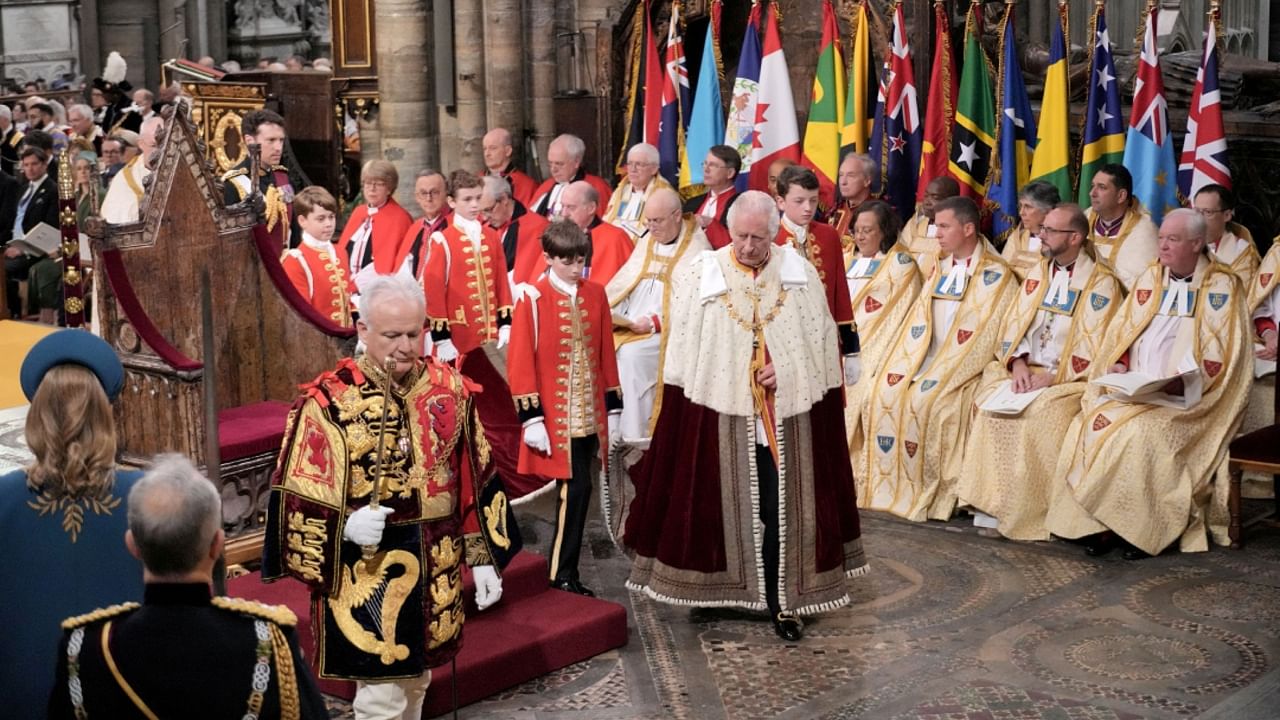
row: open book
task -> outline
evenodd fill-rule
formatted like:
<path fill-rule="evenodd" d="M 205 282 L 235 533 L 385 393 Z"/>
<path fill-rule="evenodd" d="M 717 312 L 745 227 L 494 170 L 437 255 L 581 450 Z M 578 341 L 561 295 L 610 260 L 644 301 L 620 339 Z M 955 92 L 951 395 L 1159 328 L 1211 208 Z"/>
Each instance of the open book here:
<path fill-rule="evenodd" d="M 20 248 L 26 254 L 39 257 L 51 255 L 59 249 L 61 244 L 61 230 L 42 222 L 33 227 L 24 237 L 10 241 L 8 246 Z"/>
<path fill-rule="evenodd" d="M 992 394 L 978 407 L 982 410 L 996 415 L 1015 416 L 1020 415 L 1047 387 L 1041 388 L 1023 393 L 1014 392 L 1012 378 L 1000 383 Z"/>
<path fill-rule="evenodd" d="M 1125 401 L 1146 403 L 1181 409 L 1186 409 L 1198 403 L 1201 397 L 1203 382 L 1199 367 L 1194 367 L 1178 374 L 1159 378 L 1137 372 L 1117 373 L 1110 373 L 1094 379 L 1092 383 L 1113 391 L 1108 395 L 1112 398 Z M 1163 392 L 1163 388 L 1168 384 L 1178 379 L 1182 380 L 1184 395 L 1176 396 Z"/>

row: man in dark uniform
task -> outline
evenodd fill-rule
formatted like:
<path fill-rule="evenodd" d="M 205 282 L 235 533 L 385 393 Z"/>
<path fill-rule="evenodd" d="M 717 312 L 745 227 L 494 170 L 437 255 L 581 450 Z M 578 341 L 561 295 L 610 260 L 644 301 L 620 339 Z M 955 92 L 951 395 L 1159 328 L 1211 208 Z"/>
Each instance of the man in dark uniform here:
<path fill-rule="evenodd" d="M 294 614 L 283 606 L 270 606 L 247 600 L 211 596 L 209 588 L 215 562 L 221 555 L 224 541 L 218 492 L 184 456 L 163 454 L 130 491 L 128 502 L 129 529 L 124 539 L 131 553 L 142 561 L 145 585 L 144 604 L 125 603 L 64 620 L 54 687 L 50 698 L 49 717 L 53 720 L 80 717 L 115 718 L 240 717 L 309 719 L 329 717 L 322 698 L 297 646 Z"/>
<path fill-rule="evenodd" d="M 347 359 L 309 384 L 291 410 L 282 451 L 272 481 L 264 544 L 262 578 L 269 582 L 289 575 L 312 590 L 312 624 L 320 640 L 316 651 L 319 677 L 356 680 L 355 718 L 420 718 L 432 668 L 449 662 L 459 651 L 464 619 L 462 564 L 470 566 L 475 581 L 477 606 L 481 611 L 499 600 L 503 588 L 496 569 L 520 548 L 519 535 L 505 494 L 493 473 L 492 452 L 474 406 L 475 386 L 452 367 L 421 356 L 426 313 L 423 291 L 414 279 L 404 274 L 377 276 L 361 287 L 359 335 L 368 350 L 356 360 Z"/>
<path fill-rule="evenodd" d="M 261 109 L 247 113 L 242 120 L 241 131 L 245 145 L 256 143 L 260 148 L 260 154 L 257 187 L 264 197 L 266 226 L 268 233 L 288 233 L 279 235 L 282 249 L 284 240 L 289 238 L 291 247 L 301 240 L 300 230 L 293 221 L 291 207 L 295 191 L 291 184 L 287 168 L 281 164 L 286 141 L 286 132 L 283 118 L 272 110 Z M 245 201 L 253 192 L 253 181 L 249 178 L 251 158 L 246 159 L 223 175 L 225 204 L 229 205 Z"/>

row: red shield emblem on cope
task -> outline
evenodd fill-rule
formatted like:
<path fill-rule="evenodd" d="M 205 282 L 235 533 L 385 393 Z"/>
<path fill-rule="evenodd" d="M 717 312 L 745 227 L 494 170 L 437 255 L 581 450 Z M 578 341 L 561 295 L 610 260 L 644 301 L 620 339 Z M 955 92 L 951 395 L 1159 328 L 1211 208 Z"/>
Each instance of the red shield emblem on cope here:
<path fill-rule="evenodd" d="M 957 331 L 957 338 L 958 344 L 964 344 L 969 339 L 970 339 L 973 333 L 971 330 L 961 329 Z"/>
<path fill-rule="evenodd" d="M 1151 289 L 1140 289 L 1136 291 L 1136 298 L 1139 305 L 1144 305 L 1149 299 L 1152 293 Z"/>
<path fill-rule="evenodd" d="M 1269 284 L 1273 276 L 1273 273 L 1260 273 L 1259 278 L 1260 286 L 1264 288 Z"/>
<path fill-rule="evenodd" d="M 1038 286 L 1040 281 L 1036 279 L 1027 279 L 1025 283 L 1025 294 L 1029 295 L 1033 293 Z"/>
<path fill-rule="evenodd" d="M 1112 423 L 1105 415 L 1099 414 L 1095 418 L 1092 424 L 1092 429 L 1096 432 L 1104 429 Z"/>
<path fill-rule="evenodd" d="M 867 313 L 874 313 L 883 307 L 883 304 L 869 295 L 865 300 L 864 304 L 864 308 Z"/>
<path fill-rule="evenodd" d="M 1091 363 L 1090 360 L 1074 355 L 1071 358 L 1071 365 L 1074 373 L 1081 373 L 1088 368 Z"/>
<path fill-rule="evenodd" d="M 1205 360 L 1203 364 L 1206 373 L 1212 378 L 1221 372 L 1223 365 L 1220 361 L 1215 361 Z"/>
<path fill-rule="evenodd" d="M 894 386 L 900 382 L 905 375 L 893 373 L 888 373 L 886 379 L 889 386 Z"/>
<path fill-rule="evenodd" d="M 904 441 L 904 448 L 909 456 L 913 458 L 916 453 L 918 448 L 918 443 L 908 441 Z"/>

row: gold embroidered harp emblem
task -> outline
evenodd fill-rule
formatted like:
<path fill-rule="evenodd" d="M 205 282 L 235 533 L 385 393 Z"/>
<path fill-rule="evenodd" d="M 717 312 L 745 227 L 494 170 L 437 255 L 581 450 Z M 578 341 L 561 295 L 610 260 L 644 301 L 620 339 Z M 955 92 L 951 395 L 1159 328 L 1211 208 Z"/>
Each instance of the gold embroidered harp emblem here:
<path fill-rule="evenodd" d="M 401 550 L 380 551 L 368 559 L 357 560 L 352 566 L 343 568 L 338 592 L 329 598 L 328 603 L 338 627 L 348 641 L 359 650 L 379 657 L 384 666 L 409 657 L 409 647 L 395 642 L 395 633 L 399 615 L 411 591 L 420 578 L 421 568 L 418 560 L 412 553 Z M 378 632 L 369 631 L 355 616 L 356 609 L 363 609 L 374 621 Z M 397 566 L 404 571 L 397 577 L 389 578 L 389 571 Z"/>

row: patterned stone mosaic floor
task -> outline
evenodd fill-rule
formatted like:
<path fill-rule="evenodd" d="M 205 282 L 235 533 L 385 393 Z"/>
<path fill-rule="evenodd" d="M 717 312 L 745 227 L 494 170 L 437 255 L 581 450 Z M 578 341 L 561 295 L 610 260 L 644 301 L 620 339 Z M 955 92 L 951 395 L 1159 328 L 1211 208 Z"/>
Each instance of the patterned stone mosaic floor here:
<path fill-rule="evenodd" d="M 543 677 L 460 711 L 460 718 L 494 720 L 677 718 L 702 719 L 798 718 L 924 720 L 1117 720 L 1201 717 L 1246 720 L 1280 717 L 1280 528 L 1263 523 L 1250 529 L 1245 550 L 1166 556 L 1139 562 L 1124 562 L 1117 553 L 1095 561 L 1068 542 L 1028 544 L 980 537 L 965 520 L 917 525 L 876 514 L 865 514 L 864 533 L 874 572 L 856 584 L 855 605 L 808 622 L 805 639 L 793 645 L 779 641 L 764 618 L 732 611 L 692 610 L 662 605 L 622 589 L 628 565 L 594 521 L 589 528 L 591 558 L 583 578 L 602 595 L 629 607 L 632 637 L 626 647 Z M 521 526 L 535 548 L 550 534 L 550 503 L 521 510 Z M 1248 512 L 1260 515 L 1269 501 L 1251 501 Z"/>

